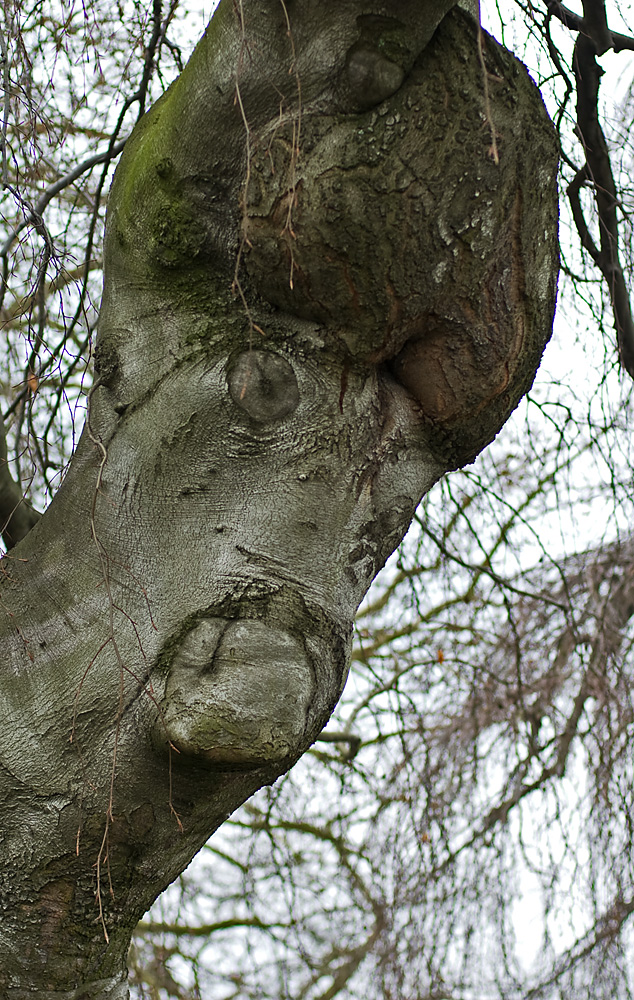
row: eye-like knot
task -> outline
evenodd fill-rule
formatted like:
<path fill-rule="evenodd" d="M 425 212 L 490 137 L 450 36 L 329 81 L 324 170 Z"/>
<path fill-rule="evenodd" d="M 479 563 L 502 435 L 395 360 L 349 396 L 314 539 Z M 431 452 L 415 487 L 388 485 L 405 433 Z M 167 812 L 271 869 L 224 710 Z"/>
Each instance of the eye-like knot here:
<path fill-rule="evenodd" d="M 351 94 L 360 111 L 367 110 L 381 103 L 397 91 L 403 83 L 405 73 L 401 67 L 381 54 L 376 48 L 366 41 L 360 41 L 351 47 L 346 58 L 346 73 Z"/>
<path fill-rule="evenodd" d="M 282 418 L 295 410 L 299 402 L 299 393 L 296 376 L 289 362 L 281 355 L 268 351 L 251 349 L 240 354 L 233 361 L 228 370 L 227 379 L 230 394 L 234 403 L 243 410 L 254 420 L 262 423 Z"/>

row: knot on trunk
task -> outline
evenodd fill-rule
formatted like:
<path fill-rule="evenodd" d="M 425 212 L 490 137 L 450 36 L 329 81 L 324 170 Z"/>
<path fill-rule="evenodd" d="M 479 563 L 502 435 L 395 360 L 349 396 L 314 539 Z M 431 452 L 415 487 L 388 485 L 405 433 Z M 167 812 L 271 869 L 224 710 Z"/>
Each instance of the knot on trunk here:
<path fill-rule="evenodd" d="M 477 56 L 475 26 L 463 13 L 455 12 L 447 16 L 399 89 L 380 49 L 365 34 L 348 54 L 348 69 L 371 104 L 383 85 L 396 91 L 376 109 L 357 116 L 305 114 L 298 158 L 294 154 L 293 124 L 277 124 L 264 130 L 254 146 L 246 203 L 246 267 L 258 292 L 273 305 L 296 316 L 318 322 L 360 362 L 387 366 L 419 404 L 437 455 L 452 468 L 473 458 L 491 439 L 528 388 L 552 326 L 557 260 L 557 141 L 537 90 L 521 65 L 490 39 L 486 42 L 491 114 L 485 114 L 482 92 L 482 68 Z M 490 156 L 494 129 L 499 163 Z"/>
<path fill-rule="evenodd" d="M 174 654 L 156 731 L 159 741 L 168 741 L 181 753 L 200 757 L 209 763 L 227 769 L 256 767 L 295 755 L 305 732 L 309 703 L 313 694 L 314 682 L 307 653 L 299 639 L 285 632 L 256 620 L 230 620 L 214 617 L 200 620 L 182 640 Z"/>

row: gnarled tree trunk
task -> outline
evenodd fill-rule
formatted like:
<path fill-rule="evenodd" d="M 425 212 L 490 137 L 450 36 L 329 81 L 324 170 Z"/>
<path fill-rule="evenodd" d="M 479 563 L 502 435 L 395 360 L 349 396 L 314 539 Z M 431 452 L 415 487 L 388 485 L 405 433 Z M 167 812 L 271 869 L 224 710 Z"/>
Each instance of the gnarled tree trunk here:
<path fill-rule="evenodd" d="M 370 582 L 403 536 L 420 498 L 443 473 L 471 459 L 492 439 L 531 382 L 551 327 L 556 282 L 556 139 L 537 91 L 521 65 L 489 39 L 483 39 L 487 88 L 474 22 L 448 0 L 239 0 L 224 0 L 182 75 L 135 129 L 124 151 L 109 201 L 104 292 L 88 421 L 66 479 L 46 514 L 4 560 L 1 597 L 4 658 L 1 673 L 0 993 L 5 997 L 125 997 L 127 947 L 136 921 L 234 808 L 293 764 L 321 732 L 345 682 L 353 615 Z"/>

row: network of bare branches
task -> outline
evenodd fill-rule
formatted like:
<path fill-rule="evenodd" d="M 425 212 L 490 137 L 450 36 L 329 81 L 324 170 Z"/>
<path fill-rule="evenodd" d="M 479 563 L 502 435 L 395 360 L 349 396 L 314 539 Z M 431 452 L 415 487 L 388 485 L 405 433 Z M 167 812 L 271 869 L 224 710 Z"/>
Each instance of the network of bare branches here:
<path fill-rule="evenodd" d="M 138 998 L 345 1000 L 470 1000 L 634 997 L 632 922 L 634 907 L 634 666 L 632 657 L 634 593 L 631 384 L 623 370 L 634 376 L 634 336 L 629 289 L 632 266 L 632 37 L 614 5 L 585 0 L 582 16 L 551 0 L 483 12 L 504 42 L 529 64 L 561 134 L 563 279 L 555 339 L 530 395 L 487 454 L 431 492 L 397 558 L 392 560 L 360 611 L 350 681 L 328 731 L 291 773 L 235 814 L 139 926 L 130 959 Z M 7 548 L 25 532 L 58 486 L 83 419 L 100 288 L 103 215 L 113 167 L 133 124 L 178 72 L 201 31 L 202 17 L 180 2 L 4 2 L 0 35 L 3 80 L 0 316 L 5 334 L 1 385 L 5 433 L 0 442 L 0 514 Z M 618 101 L 611 107 L 599 85 L 604 70 L 619 78 Z"/>
<path fill-rule="evenodd" d="M 0 40 L 3 80 L 1 142 L 2 178 L 0 257 L 0 319 L 4 333 L 2 388 L 4 427 L 8 448 L 0 472 L 4 544 L 10 546 L 37 517 L 30 509 L 23 525 L 18 502 L 23 498 L 41 510 L 59 485 L 83 421 L 85 397 L 90 387 L 90 361 L 101 288 L 101 249 L 105 209 L 113 168 L 132 126 L 181 69 L 203 22 L 199 14 L 188 37 L 185 7 L 177 2 L 131 3 L 19 3 L 9 0 L 3 5 Z"/>

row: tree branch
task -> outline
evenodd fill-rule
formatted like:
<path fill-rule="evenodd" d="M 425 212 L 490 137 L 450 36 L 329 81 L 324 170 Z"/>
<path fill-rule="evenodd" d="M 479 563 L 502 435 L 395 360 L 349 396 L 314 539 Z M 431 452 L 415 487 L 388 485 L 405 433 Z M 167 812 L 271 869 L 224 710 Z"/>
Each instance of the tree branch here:
<path fill-rule="evenodd" d="M 161 934 L 168 934 L 178 937 L 203 937 L 207 938 L 220 931 L 232 930 L 237 927 L 249 927 L 266 931 L 273 929 L 289 930 L 289 924 L 282 922 L 264 922 L 256 917 L 234 917 L 225 920 L 196 925 L 155 921 L 143 921 L 138 924 L 135 930 L 135 936 L 155 936 Z"/>
<path fill-rule="evenodd" d="M 596 49 L 596 54 L 600 55 L 612 48 L 612 37 L 608 27 L 605 6 L 605 0 L 583 0 L 584 20 L 584 31 L 594 42 Z"/>
<path fill-rule="evenodd" d="M 12 477 L 9 470 L 7 444 L 3 425 L 0 421 L 0 532 L 7 549 L 11 548 L 25 536 L 37 522 L 41 515 L 28 504 L 17 484 Z"/>
<path fill-rule="evenodd" d="M 588 229 L 580 202 L 580 190 L 588 180 L 588 168 L 586 163 L 577 173 L 567 189 L 567 193 L 571 207 L 574 222 L 582 245 L 592 258 L 595 264 L 600 268 L 600 253 Z"/>
<path fill-rule="evenodd" d="M 362 743 L 362 739 L 358 736 L 341 732 L 330 731 L 332 732 L 323 732 L 317 737 L 317 741 L 332 743 L 348 743 L 348 750 L 344 755 L 346 760 L 350 761 L 355 757 Z"/>
<path fill-rule="evenodd" d="M 619 258 L 618 242 L 617 197 L 608 148 L 599 119 L 598 98 L 600 79 L 603 71 L 596 61 L 597 45 L 594 39 L 585 34 L 580 33 L 574 48 L 573 63 L 577 93 L 577 127 L 587 157 L 582 177 L 578 174 L 568 192 L 572 210 L 581 241 L 601 271 L 607 283 L 615 322 L 620 360 L 626 371 L 634 378 L 634 325 L 628 291 Z M 592 181 L 599 222 L 600 244 L 598 250 L 591 238 L 584 220 L 578 196 L 581 183 L 586 177 Z"/>
<path fill-rule="evenodd" d="M 556 0 L 546 0 L 546 6 L 550 14 L 556 18 L 569 29 L 592 36 L 594 18 L 588 24 L 586 16 L 582 17 L 563 5 Z M 634 37 L 611 31 L 605 24 L 610 41 L 610 43 L 604 51 L 610 48 L 617 52 L 625 50 L 634 50 Z M 584 3 L 584 15 L 586 6 Z"/>
<path fill-rule="evenodd" d="M 31 207 L 26 201 L 22 202 L 27 210 L 25 218 L 13 231 L 0 248 L 0 257 L 6 256 L 21 232 L 30 224 L 41 222 L 41 215 L 52 199 L 66 187 L 73 183 L 84 173 L 99 163 L 107 163 L 116 158 L 123 150 L 126 140 L 124 139 L 105 151 L 89 157 L 44 190 L 35 205 Z"/>
<path fill-rule="evenodd" d="M 555 0 L 545 0 L 550 15 L 557 17 L 566 27 L 579 33 L 574 49 L 573 62 L 577 94 L 577 130 L 585 150 L 586 162 L 570 184 L 568 194 L 574 221 L 582 244 L 600 270 L 607 283 L 615 323 L 620 361 L 625 370 L 634 378 L 634 326 L 628 290 L 619 258 L 618 243 L 617 199 L 609 152 L 598 115 L 598 93 L 602 69 L 595 59 L 609 50 L 634 49 L 634 38 L 611 32 L 608 26 L 604 0 L 583 0 L 583 18 Z M 599 221 L 600 249 L 595 245 L 585 220 L 579 196 L 580 189 L 587 180 L 592 182 Z"/>

